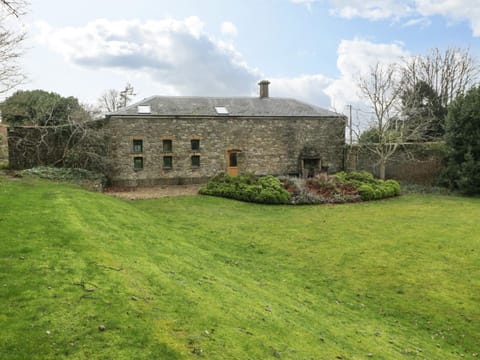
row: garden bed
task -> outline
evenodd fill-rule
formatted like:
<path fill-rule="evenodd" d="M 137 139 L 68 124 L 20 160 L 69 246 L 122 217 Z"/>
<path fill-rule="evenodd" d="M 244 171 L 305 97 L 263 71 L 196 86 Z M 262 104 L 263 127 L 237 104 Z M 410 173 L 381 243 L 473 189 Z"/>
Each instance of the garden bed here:
<path fill-rule="evenodd" d="M 232 198 L 243 201 L 272 204 L 290 204 L 294 205 L 309 204 L 331 204 L 348 203 L 361 201 L 376 200 L 400 195 L 400 185 L 394 180 L 385 181 L 374 178 L 372 174 L 364 171 L 347 173 L 343 172 L 333 175 L 321 174 L 313 178 L 283 177 L 276 178 L 272 176 L 256 177 L 252 174 L 233 177 L 223 174 L 217 175 L 199 190 L 200 194 Z"/>

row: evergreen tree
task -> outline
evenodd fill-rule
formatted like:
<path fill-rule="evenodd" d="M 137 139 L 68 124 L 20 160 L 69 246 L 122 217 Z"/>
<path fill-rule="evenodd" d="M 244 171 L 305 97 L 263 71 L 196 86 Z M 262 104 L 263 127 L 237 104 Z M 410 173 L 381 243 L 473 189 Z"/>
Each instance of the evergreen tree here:
<path fill-rule="evenodd" d="M 480 194 L 480 87 L 474 87 L 468 91 L 465 95 L 459 95 L 449 107 L 446 124 L 446 141 L 448 148 L 448 157 L 447 168 L 445 174 L 446 179 L 451 188 L 457 189 L 466 194 Z"/>
<path fill-rule="evenodd" d="M 58 94 L 41 90 L 34 90 L 32 91 L 18 91 L 8 98 L 1 104 L 0 108 L 2 112 L 2 119 L 11 125 L 16 126 L 26 125 L 53 126 L 70 123 L 87 119 L 86 113 L 75 97 L 63 97 Z"/>
<path fill-rule="evenodd" d="M 445 130 L 445 120 L 447 113 L 446 107 L 442 106 L 440 97 L 430 85 L 424 81 L 418 81 L 414 87 L 403 92 L 402 97 L 402 114 L 405 124 L 406 141 L 419 141 L 421 142 L 435 140 L 443 137 Z"/>

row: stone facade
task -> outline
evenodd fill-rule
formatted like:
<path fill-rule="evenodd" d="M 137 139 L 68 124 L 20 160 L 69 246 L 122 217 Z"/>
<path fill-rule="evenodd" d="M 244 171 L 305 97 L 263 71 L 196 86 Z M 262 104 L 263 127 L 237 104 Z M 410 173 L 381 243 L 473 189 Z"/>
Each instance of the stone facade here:
<path fill-rule="evenodd" d="M 113 114 L 106 119 L 104 127 L 110 133 L 109 155 L 112 168 L 109 175 L 113 185 L 120 186 L 136 186 L 162 184 L 202 183 L 218 173 L 225 172 L 283 175 L 312 175 L 319 172 L 335 172 L 343 169 L 343 160 L 345 118 L 337 114 L 333 116 L 186 116 L 179 115 L 165 116 L 139 114 L 135 115 Z"/>

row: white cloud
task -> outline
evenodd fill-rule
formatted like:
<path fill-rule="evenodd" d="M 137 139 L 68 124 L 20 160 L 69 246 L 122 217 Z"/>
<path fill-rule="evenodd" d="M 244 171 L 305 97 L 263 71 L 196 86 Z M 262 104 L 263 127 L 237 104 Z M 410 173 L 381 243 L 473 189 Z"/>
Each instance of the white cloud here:
<path fill-rule="evenodd" d="M 358 89 L 358 83 L 360 78 L 368 75 L 370 67 L 378 63 L 383 64 L 391 64 L 397 62 L 401 59 L 410 55 L 403 47 L 403 44 L 398 43 L 384 44 L 373 43 L 369 41 L 360 39 L 354 39 L 352 40 L 342 40 L 337 50 L 337 66 L 340 72 L 340 78 L 334 81 L 325 89 L 325 93 L 330 96 L 332 103 L 332 107 L 337 109 L 337 111 L 343 111 L 348 104 L 354 104 L 358 106 L 365 107 L 363 99 L 359 96 Z"/>
<path fill-rule="evenodd" d="M 420 28 L 424 28 L 430 26 L 431 24 L 431 20 L 427 17 L 417 17 L 419 18 L 414 18 L 410 19 L 404 23 L 403 22 L 402 27 L 406 27 L 419 26 Z"/>
<path fill-rule="evenodd" d="M 136 20 L 122 21 L 115 21 L 100 19 L 89 23 L 83 27 L 70 27 L 54 29 L 44 23 L 38 24 L 40 32 L 39 40 L 46 44 L 53 50 L 62 54 L 69 63 L 94 70 L 105 69 L 128 72 L 137 77 L 148 77 L 157 83 L 159 89 L 168 89 L 176 94 L 187 95 L 249 95 L 253 91 L 254 85 L 260 76 L 256 70 L 248 67 L 241 55 L 234 49 L 233 45 L 220 42 L 204 33 L 204 25 L 198 17 L 190 17 L 183 20 L 166 19 L 166 20 L 141 22 Z"/>
<path fill-rule="evenodd" d="M 307 9 L 310 11 L 312 10 L 312 6 L 315 2 L 316 3 L 320 2 L 320 0 L 291 0 L 291 2 L 295 3 L 302 4 L 306 5 Z"/>
<path fill-rule="evenodd" d="M 44 23 L 37 24 L 39 41 L 47 45 L 53 50 L 63 55 L 66 61 L 87 70 L 114 71 L 121 77 L 128 73 L 128 78 L 136 87 L 136 91 L 152 89 L 151 82 L 153 78 L 158 94 L 171 95 L 236 96 L 240 95 L 255 96 L 258 91 L 256 84 L 260 78 L 264 78 L 259 70 L 250 67 L 232 43 L 218 40 L 208 36 L 204 31 L 204 25 L 198 18 L 192 17 L 181 21 L 172 19 L 168 20 L 143 22 L 137 21 L 112 21 L 103 19 L 94 21 L 82 27 L 71 27 L 55 29 Z M 327 108 L 331 102 L 324 90 L 334 81 L 322 75 L 306 75 L 294 78 L 268 78 L 272 83 L 270 90 L 271 96 L 295 98 Z M 225 32 L 233 33 L 233 23 L 223 23 Z M 152 96 L 143 92 L 143 96 Z"/>
<path fill-rule="evenodd" d="M 276 97 L 283 97 L 294 98 L 312 104 L 326 108 L 330 108 L 330 99 L 325 90 L 334 80 L 319 74 L 314 75 L 305 75 L 293 78 L 270 78 L 271 83 L 270 88 L 270 95 Z"/>
<path fill-rule="evenodd" d="M 235 25 L 231 22 L 226 21 L 222 23 L 221 27 L 221 31 L 223 35 L 234 37 L 238 35 L 238 31 Z"/>
<path fill-rule="evenodd" d="M 364 18 L 372 20 L 379 20 L 391 18 L 399 18 L 407 15 L 411 13 L 412 9 L 409 4 L 411 0 L 406 1 L 396 0 L 330 0 L 331 8 L 331 13 L 349 19 L 356 17 Z"/>
<path fill-rule="evenodd" d="M 80 27 L 53 28 L 44 23 L 38 24 L 39 40 L 56 52 L 60 53 L 70 63 L 78 66 L 87 71 L 114 71 L 123 76 L 128 73 L 128 78 L 140 92 L 148 87 L 148 93 L 143 92 L 142 96 L 149 96 L 154 94 L 177 95 L 227 96 L 252 95 L 257 93 L 256 82 L 264 77 L 260 71 L 249 66 L 233 44 L 212 38 L 205 33 L 204 26 L 199 18 L 193 17 L 182 20 L 140 21 L 123 21 L 97 20 Z M 370 66 L 378 61 L 387 63 L 397 61 L 400 57 L 408 55 L 401 43 L 377 44 L 365 40 L 344 40 L 339 44 L 337 64 L 340 74 L 339 79 L 333 79 L 320 74 L 309 74 L 292 78 L 278 77 L 267 78 L 273 83 L 270 88 L 271 96 L 296 98 L 313 104 L 343 112 L 346 104 L 360 102 L 357 92 L 358 77 L 368 71 Z M 102 90 L 108 87 L 95 84 Z"/>
<path fill-rule="evenodd" d="M 480 7 L 477 0 L 474 1 L 470 0 L 326 0 L 330 7 L 330 13 L 337 16 L 349 19 L 356 18 L 362 18 L 370 20 L 381 20 L 392 19 L 394 20 L 407 19 L 403 26 L 411 26 L 415 25 L 426 26 L 430 25 L 430 21 L 425 18 L 433 16 L 441 16 L 452 22 L 461 21 L 468 21 L 475 37 L 480 37 Z M 310 8 L 315 3 L 319 0 L 290 0 L 291 2 L 305 4 Z"/>
<path fill-rule="evenodd" d="M 416 0 L 417 10 L 421 15 L 425 16 L 440 15 L 454 21 L 463 21 L 465 20 L 469 22 L 475 37 L 480 37 L 480 7 L 477 1 L 467 0 Z"/>
<path fill-rule="evenodd" d="M 371 67 L 378 63 L 386 65 L 397 63 L 403 58 L 408 58 L 409 54 L 401 43 L 392 43 L 388 44 L 376 43 L 361 39 L 342 40 L 337 49 L 337 65 L 340 75 L 336 80 L 320 74 L 312 74 L 289 78 L 268 78 L 271 82 L 270 89 L 271 96 L 282 97 L 289 97 L 297 99 L 342 113 L 346 112 L 346 105 L 350 104 L 367 110 L 368 105 L 358 92 L 358 83 L 360 78 L 368 75 Z"/>

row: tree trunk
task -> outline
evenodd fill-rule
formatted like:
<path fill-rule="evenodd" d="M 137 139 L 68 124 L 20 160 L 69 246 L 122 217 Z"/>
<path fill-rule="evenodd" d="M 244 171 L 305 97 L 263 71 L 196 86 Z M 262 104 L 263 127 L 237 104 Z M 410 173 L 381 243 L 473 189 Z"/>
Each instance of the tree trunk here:
<path fill-rule="evenodd" d="M 385 175 L 386 161 L 383 159 L 381 159 L 379 165 L 379 175 L 380 179 L 385 180 Z"/>

